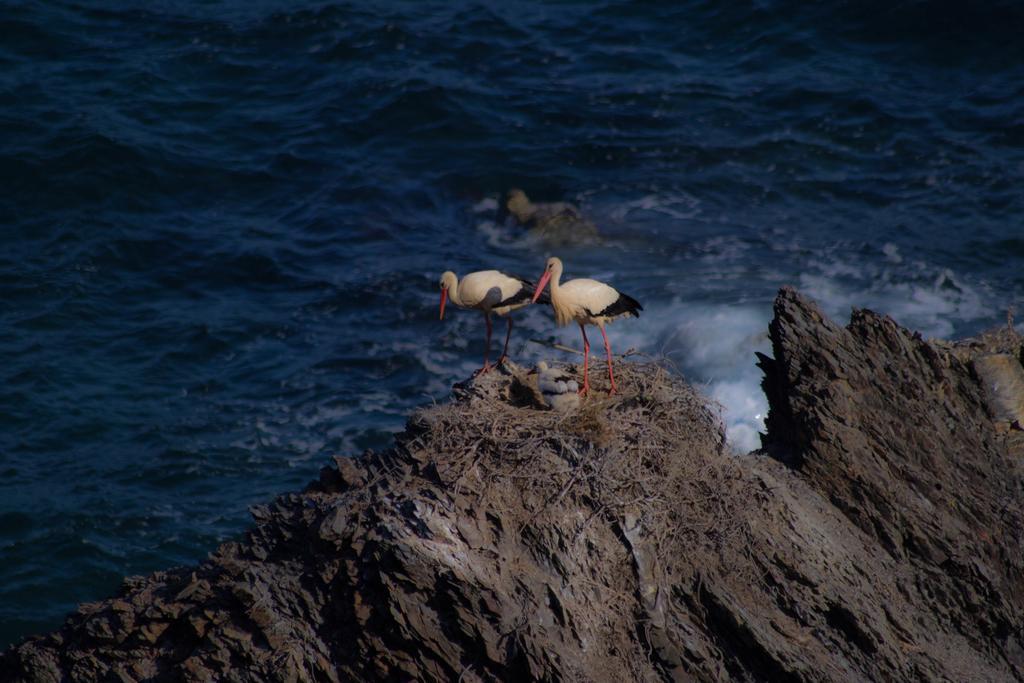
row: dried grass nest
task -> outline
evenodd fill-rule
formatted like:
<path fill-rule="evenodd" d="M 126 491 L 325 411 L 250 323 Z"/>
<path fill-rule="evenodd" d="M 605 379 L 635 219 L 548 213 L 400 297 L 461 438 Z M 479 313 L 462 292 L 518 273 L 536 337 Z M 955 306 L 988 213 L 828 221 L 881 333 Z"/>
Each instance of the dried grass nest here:
<path fill-rule="evenodd" d="M 743 487 L 747 485 L 726 446 L 724 429 L 717 407 L 662 362 L 631 362 L 615 365 L 619 394 L 608 398 L 606 385 L 594 379 L 607 371 L 601 362 L 591 367 L 592 395 L 584 399 L 576 412 L 560 413 L 545 408 L 537 390 L 536 371 L 507 363 L 497 370 L 455 386 L 452 402 L 423 409 L 414 414 L 398 445 L 418 461 L 432 460 L 443 483 L 459 492 L 470 491 L 482 501 L 515 490 L 528 517 L 521 523 L 547 522 L 564 524 L 568 507 L 590 509 L 589 517 L 576 523 L 575 539 L 596 515 L 618 523 L 627 518 L 640 519 L 646 537 L 665 550 L 682 544 L 721 547 L 725 538 L 745 528 Z M 571 364 L 560 368 L 578 375 L 581 368 Z"/>

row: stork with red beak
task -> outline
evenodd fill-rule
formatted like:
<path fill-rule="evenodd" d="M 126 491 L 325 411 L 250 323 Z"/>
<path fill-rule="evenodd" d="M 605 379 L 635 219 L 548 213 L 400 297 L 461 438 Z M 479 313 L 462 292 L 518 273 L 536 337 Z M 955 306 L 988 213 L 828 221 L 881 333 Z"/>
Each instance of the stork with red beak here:
<path fill-rule="evenodd" d="M 584 382 L 579 394 L 584 395 L 589 391 L 588 371 L 589 345 L 584 326 L 588 324 L 598 326 L 602 334 L 606 351 L 611 389 L 609 395 L 616 393 L 611 350 L 604 325 L 618 318 L 630 316 L 638 317 L 642 306 L 638 301 L 606 284 L 592 279 L 573 279 L 561 285 L 560 280 L 564 266 L 559 258 L 551 257 L 547 261 L 545 270 L 537 285 L 532 299 L 537 302 L 550 280 L 550 300 L 557 324 L 562 326 L 574 321 L 579 324 L 584 342 Z"/>
<path fill-rule="evenodd" d="M 537 301 L 538 297 L 531 298 L 531 291 L 534 287 L 533 283 L 518 277 L 495 270 L 472 272 L 460 280 L 453 271 L 447 271 L 442 274 L 439 284 L 441 289 L 440 310 L 440 320 L 444 318 L 446 302 L 449 298 L 459 308 L 480 310 L 484 315 L 486 326 L 486 345 L 483 367 L 475 374 L 483 374 L 490 370 L 489 356 L 492 333 L 491 313 L 507 316 L 508 326 L 503 352 L 496 365 L 502 364 L 506 358 L 513 324 L 510 312 Z M 550 303 L 547 299 L 541 303 Z"/>

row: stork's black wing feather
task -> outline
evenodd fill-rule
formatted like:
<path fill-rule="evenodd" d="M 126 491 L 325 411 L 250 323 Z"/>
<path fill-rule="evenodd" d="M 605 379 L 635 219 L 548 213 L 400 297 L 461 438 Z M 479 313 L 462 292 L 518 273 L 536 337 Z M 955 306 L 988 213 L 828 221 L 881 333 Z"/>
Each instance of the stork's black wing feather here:
<path fill-rule="evenodd" d="M 537 284 L 517 275 L 506 273 L 502 271 L 502 274 L 519 281 L 523 286 L 517 293 L 500 302 L 498 306 L 512 305 L 529 302 L 532 298 Z M 550 304 L 550 297 L 546 288 L 539 298 L 537 303 Z"/>
<path fill-rule="evenodd" d="M 631 315 L 635 317 L 639 317 L 639 311 L 643 310 L 642 306 L 638 301 L 623 293 L 619 292 L 619 297 L 611 304 L 603 310 L 598 313 L 597 316 L 604 317 L 609 317 L 623 315 Z"/>

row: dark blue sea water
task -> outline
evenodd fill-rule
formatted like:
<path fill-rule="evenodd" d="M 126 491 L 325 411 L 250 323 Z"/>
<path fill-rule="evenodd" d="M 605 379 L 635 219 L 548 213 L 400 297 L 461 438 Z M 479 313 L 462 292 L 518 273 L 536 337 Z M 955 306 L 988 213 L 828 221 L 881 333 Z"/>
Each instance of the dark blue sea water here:
<path fill-rule="evenodd" d="M 602 229 L 603 244 L 561 249 L 568 275 L 605 278 L 645 303 L 644 317 L 609 327 L 613 346 L 667 354 L 722 407 L 736 448 L 753 448 L 765 407 L 752 352 L 763 349 L 772 296 L 781 284 L 796 284 L 843 320 L 852 306 L 871 306 L 931 336 L 962 336 L 1005 321 L 1007 307 L 1024 299 L 1024 8 L 1017 2 L 443 2 L 0 2 L 0 645 L 55 626 L 76 603 L 109 595 L 123 576 L 195 561 L 248 525 L 247 506 L 305 485 L 330 455 L 386 447 L 412 407 L 437 399 L 481 362 L 483 327 L 478 315 L 460 312 L 438 322 L 438 273 L 498 267 L 537 277 L 550 248 L 493 223 L 496 198 L 513 186 L 536 198 L 578 202 Z M 542 310 L 520 316 L 513 356 L 528 361 L 558 353 L 524 341 L 531 336 L 578 345 L 574 329 L 557 331 Z"/>

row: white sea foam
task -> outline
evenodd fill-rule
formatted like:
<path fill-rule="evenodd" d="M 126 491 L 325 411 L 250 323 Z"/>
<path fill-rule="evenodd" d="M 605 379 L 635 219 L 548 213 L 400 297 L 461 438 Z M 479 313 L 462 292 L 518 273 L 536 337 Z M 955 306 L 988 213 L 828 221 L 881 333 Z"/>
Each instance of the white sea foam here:
<path fill-rule="evenodd" d="M 700 200 L 693 196 L 681 191 L 676 191 L 670 194 L 651 194 L 623 204 L 609 214 L 616 220 L 622 221 L 635 216 L 639 212 L 648 212 L 658 214 L 679 220 L 686 220 L 695 217 L 700 211 Z"/>
<path fill-rule="evenodd" d="M 509 227 L 499 224 L 492 220 L 482 220 L 477 224 L 477 228 L 485 237 L 489 245 L 500 248 L 508 248 L 518 250 L 528 249 L 541 243 L 540 239 L 525 229 L 514 227 Z"/>
<path fill-rule="evenodd" d="M 472 208 L 473 212 L 478 214 L 485 213 L 492 213 L 498 210 L 498 200 L 492 197 L 487 197 L 474 204 Z"/>
<path fill-rule="evenodd" d="M 296 412 L 295 419 L 300 426 L 307 428 L 315 428 L 325 424 L 333 424 L 342 422 L 355 412 L 354 408 L 347 406 L 315 406 L 312 411 Z"/>
<path fill-rule="evenodd" d="M 892 263 L 902 263 L 903 259 L 899 252 L 898 246 L 892 243 L 885 243 L 882 248 L 882 250 L 885 255 L 887 260 Z"/>
<path fill-rule="evenodd" d="M 764 418 L 767 412 L 767 402 L 760 388 L 761 373 L 755 364 L 755 351 L 771 353 L 766 333 L 770 309 L 746 305 L 712 306 L 677 300 L 664 311 L 651 311 L 665 324 L 659 335 L 660 350 L 676 362 L 691 381 L 707 384 L 709 396 L 722 406 L 727 438 L 734 449 L 744 452 L 760 447 L 758 433 L 764 430 Z"/>
<path fill-rule="evenodd" d="M 803 293 L 817 300 L 827 314 L 845 324 L 852 308 L 867 308 L 892 317 L 903 326 L 919 331 L 927 337 L 951 337 L 960 325 L 991 317 L 993 312 L 983 285 L 969 285 L 948 269 L 936 268 L 920 261 L 903 259 L 895 248 L 885 252 L 890 265 L 873 263 L 853 264 L 837 261 L 812 260 L 799 279 L 799 287 Z"/>

